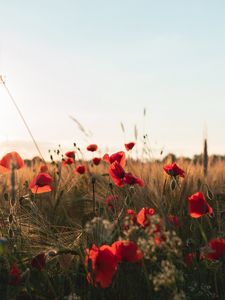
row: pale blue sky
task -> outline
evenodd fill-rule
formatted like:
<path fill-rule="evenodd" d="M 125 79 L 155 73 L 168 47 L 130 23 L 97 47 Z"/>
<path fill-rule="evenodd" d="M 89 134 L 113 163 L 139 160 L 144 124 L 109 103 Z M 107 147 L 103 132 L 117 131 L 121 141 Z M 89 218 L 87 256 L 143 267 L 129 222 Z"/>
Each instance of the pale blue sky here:
<path fill-rule="evenodd" d="M 120 149 L 124 141 L 120 126 L 120 120 L 124 122 L 127 132 L 126 137 L 127 141 L 133 140 L 133 124 L 138 124 L 141 133 L 143 130 L 143 107 L 148 111 L 146 125 L 155 155 L 163 148 L 168 152 L 172 151 L 181 155 L 190 155 L 201 151 L 203 126 L 207 122 L 210 152 L 225 153 L 225 122 L 225 1 L 209 0 L 163 0 L 110 1 L 104 0 L 70 0 L 62 1 L 42 0 L 36 1 L 26 0 L 0 0 L 0 74 L 6 75 L 6 82 L 14 96 L 33 132 L 44 152 L 49 145 L 63 144 L 65 149 L 75 141 L 83 146 L 88 142 L 97 142 L 103 149 L 107 146 L 114 149 Z M 1 145 L 0 154 L 13 147 L 26 156 L 36 154 L 35 148 L 28 143 L 22 144 L 30 139 L 22 123 L 1 86 L 0 87 L 0 141 L 5 142 Z M 93 132 L 93 137 L 86 141 L 75 125 L 69 118 L 69 114 L 77 118 L 82 124 Z M 18 141 L 14 146 L 13 141 Z"/>

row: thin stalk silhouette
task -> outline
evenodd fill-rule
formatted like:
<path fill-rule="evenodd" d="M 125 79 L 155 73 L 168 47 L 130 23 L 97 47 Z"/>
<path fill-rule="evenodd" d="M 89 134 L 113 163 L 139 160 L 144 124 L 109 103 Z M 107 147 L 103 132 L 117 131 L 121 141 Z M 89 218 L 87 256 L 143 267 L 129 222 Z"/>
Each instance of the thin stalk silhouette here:
<path fill-rule="evenodd" d="M 28 125 L 22 113 L 15 100 L 10 91 L 6 85 L 4 80 L 3 79 L 1 75 L 0 76 L 0 81 L 3 85 L 8 95 L 16 109 L 22 120 L 32 140 L 39 154 L 44 162 L 46 163 L 44 158 L 38 145 Z"/>

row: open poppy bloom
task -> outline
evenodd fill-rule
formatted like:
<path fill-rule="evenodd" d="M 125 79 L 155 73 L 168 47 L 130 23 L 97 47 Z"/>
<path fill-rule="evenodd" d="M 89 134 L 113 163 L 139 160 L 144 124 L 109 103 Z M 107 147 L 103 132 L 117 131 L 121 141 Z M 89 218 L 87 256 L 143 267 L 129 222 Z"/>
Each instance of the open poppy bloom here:
<path fill-rule="evenodd" d="M 172 163 L 174 164 L 170 164 L 163 167 L 164 171 L 169 175 L 174 177 L 178 176 L 183 177 L 185 177 L 185 173 L 182 169 L 178 167 L 176 163 Z"/>
<path fill-rule="evenodd" d="M 78 165 L 76 168 L 76 172 L 80 174 L 84 174 L 86 171 L 86 169 L 84 165 Z"/>
<path fill-rule="evenodd" d="M 213 211 L 211 206 L 209 205 L 205 199 L 204 195 L 200 192 L 197 192 L 190 197 L 188 198 L 189 206 L 189 212 L 190 216 L 194 218 L 198 218 L 206 214 L 212 214 Z"/>
<path fill-rule="evenodd" d="M 70 165 L 74 163 L 74 159 L 70 157 L 69 157 L 63 161 L 63 165 L 66 166 Z"/>
<path fill-rule="evenodd" d="M 21 273 L 17 265 L 15 263 L 11 268 L 9 274 L 10 279 L 9 280 L 9 284 L 12 285 L 18 285 L 20 283 L 21 279 Z"/>
<path fill-rule="evenodd" d="M 140 186 L 144 186 L 144 182 L 139 178 L 136 177 L 130 173 L 126 173 L 123 168 L 118 161 L 115 161 L 110 165 L 109 170 L 109 174 L 114 182 L 118 187 L 123 187 L 125 184 L 132 185 L 138 184 Z"/>
<path fill-rule="evenodd" d="M 64 154 L 69 158 L 70 158 L 74 159 L 75 157 L 75 151 L 69 151 Z"/>
<path fill-rule="evenodd" d="M 97 151 L 98 147 L 96 144 L 89 144 L 91 145 L 87 146 L 87 150 L 91 152 L 93 152 Z"/>
<path fill-rule="evenodd" d="M 143 255 L 141 251 L 138 249 L 137 244 L 132 241 L 129 241 L 124 240 L 120 241 L 117 241 L 112 244 L 112 248 L 116 250 L 115 251 L 117 258 L 119 262 L 123 261 L 124 262 L 137 262 L 142 259 Z"/>
<path fill-rule="evenodd" d="M 151 216 L 155 214 L 155 210 L 152 208 L 142 208 L 137 215 L 137 223 L 143 227 L 145 228 L 145 227 L 149 226 L 150 222 L 150 220 L 149 220 Z"/>
<path fill-rule="evenodd" d="M 40 271 L 45 268 L 46 264 L 46 256 L 44 252 L 40 253 L 33 258 L 31 262 L 32 267 Z"/>
<path fill-rule="evenodd" d="M 135 143 L 134 142 L 130 142 L 130 143 L 125 144 L 125 147 L 127 151 L 128 151 L 132 150 L 135 145 Z"/>
<path fill-rule="evenodd" d="M 112 179 L 117 186 L 120 187 L 124 186 L 125 184 L 124 182 L 125 172 L 123 168 L 118 162 L 119 161 L 116 161 L 112 163 L 109 168 L 109 173 Z"/>
<path fill-rule="evenodd" d="M 8 173 L 12 168 L 12 166 L 17 169 L 19 169 L 23 167 L 24 166 L 24 162 L 23 160 L 17 152 L 11 152 L 9 153 L 8 153 L 4 156 L 3 157 L 0 162 L 0 172 L 4 173 Z"/>
<path fill-rule="evenodd" d="M 223 256 L 225 256 L 225 239 L 223 238 L 216 238 L 211 240 L 208 245 L 207 258 L 210 260 L 218 260 Z"/>
<path fill-rule="evenodd" d="M 115 153 L 110 156 L 107 154 L 106 154 L 103 156 L 103 160 L 111 164 L 113 164 L 116 160 L 124 169 L 126 160 L 125 156 L 125 152 L 124 151 L 120 151 Z"/>
<path fill-rule="evenodd" d="M 31 182 L 29 186 L 29 187 L 33 193 L 37 194 L 42 193 L 48 192 L 52 191 L 52 185 L 51 187 L 52 180 L 51 176 L 46 173 L 39 173 Z"/>
<path fill-rule="evenodd" d="M 100 164 L 101 160 L 101 158 L 96 157 L 92 159 L 94 160 L 93 161 L 94 165 L 96 165 L 96 166 Z"/>
<path fill-rule="evenodd" d="M 88 282 L 94 285 L 99 284 L 101 288 L 105 288 L 109 287 L 112 282 L 113 277 L 116 271 L 118 263 L 117 257 L 113 248 L 107 245 L 104 245 L 98 248 L 96 245 L 93 245 L 91 249 L 87 249 L 87 254 L 85 258 L 85 263 L 87 267 L 90 266 L 90 268 L 87 277 Z"/>
<path fill-rule="evenodd" d="M 129 185 L 133 185 L 138 184 L 138 185 L 143 187 L 144 185 L 144 184 L 143 180 L 135 176 L 130 173 L 126 173 L 124 177 L 124 182 Z"/>
<path fill-rule="evenodd" d="M 45 163 L 45 165 L 43 165 L 40 167 L 40 171 L 41 173 L 45 173 L 48 172 L 48 167 Z"/>

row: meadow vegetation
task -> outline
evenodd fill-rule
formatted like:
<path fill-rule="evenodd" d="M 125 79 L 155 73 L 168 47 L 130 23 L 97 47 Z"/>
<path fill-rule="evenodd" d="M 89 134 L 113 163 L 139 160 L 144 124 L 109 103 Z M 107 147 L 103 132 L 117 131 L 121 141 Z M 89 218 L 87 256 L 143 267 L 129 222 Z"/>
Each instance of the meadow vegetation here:
<path fill-rule="evenodd" d="M 0 224 L 0 299 L 131 299 L 171 299 L 175 300 L 190 299 L 225 299 L 225 163 L 223 157 L 207 157 L 203 155 L 192 159 L 176 158 L 172 155 L 157 161 L 131 159 L 134 149 L 124 148 L 113 156 L 109 154 L 101 158 L 93 145 L 82 152 L 75 144 L 74 149 L 63 154 L 60 148 L 49 153 L 50 158 L 48 163 L 36 158 L 32 161 L 25 160 L 25 164 L 19 160 L 17 154 L 3 157 L 0 164 Z M 93 159 L 85 161 L 85 151 L 92 151 Z"/>

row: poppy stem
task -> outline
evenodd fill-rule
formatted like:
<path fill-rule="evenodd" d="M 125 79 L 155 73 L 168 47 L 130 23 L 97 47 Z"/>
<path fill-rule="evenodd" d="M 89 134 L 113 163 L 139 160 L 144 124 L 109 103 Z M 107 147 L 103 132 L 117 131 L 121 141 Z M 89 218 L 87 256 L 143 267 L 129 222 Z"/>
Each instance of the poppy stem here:
<path fill-rule="evenodd" d="M 11 208 L 15 208 L 14 207 L 16 200 L 16 196 L 15 181 L 15 166 L 16 165 L 12 164 L 11 169 L 11 176 L 10 181 L 11 179 L 11 198 L 10 205 L 11 203 Z"/>
<path fill-rule="evenodd" d="M 15 178 L 15 166 L 13 163 L 11 166 L 11 175 L 10 179 L 11 187 L 11 197 L 10 201 L 9 218 L 8 216 L 9 222 L 9 235 L 11 239 L 15 238 L 14 230 L 15 212 L 16 196 L 16 192 L 15 183 L 16 185 Z M 11 245 L 14 246 L 15 244 Z M 12 240 L 11 241 L 12 243 Z"/>

